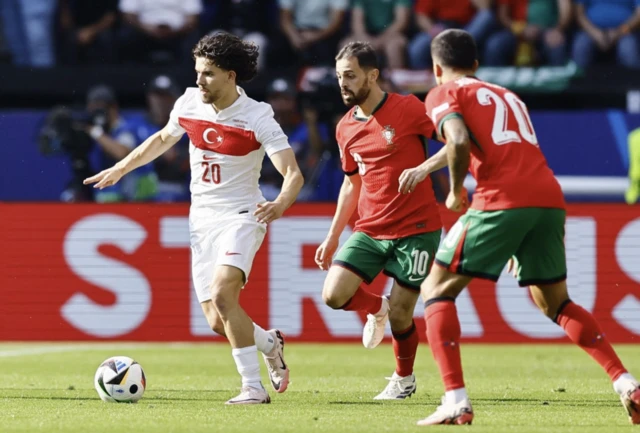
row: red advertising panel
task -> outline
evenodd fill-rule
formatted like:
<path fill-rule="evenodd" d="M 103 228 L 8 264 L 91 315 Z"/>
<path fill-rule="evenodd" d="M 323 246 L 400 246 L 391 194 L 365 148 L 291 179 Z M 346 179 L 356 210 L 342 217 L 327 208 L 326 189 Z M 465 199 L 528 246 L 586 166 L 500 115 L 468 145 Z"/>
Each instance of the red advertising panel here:
<path fill-rule="evenodd" d="M 190 285 L 188 205 L 116 205 L 0 204 L 0 340 L 77 340 L 190 341 L 216 338 L 208 328 Z M 242 295 L 242 304 L 253 319 L 264 327 L 277 327 L 295 341 L 358 341 L 365 318 L 353 312 L 334 311 L 322 303 L 321 292 L 325 273 L 317 268 L 313 260 L 315 249 L 325 237 L 335 206 L 327 204 L 299 204 L 289 210 L 284 218 L 273 223 L 256 258 L 250 281 Z M 603 205 L 574 205 L 569 208 L 566 239 L 570 293 L 573 299 L 595 314 L 613 342 L 640 342 L 640 207 L 607 204 Z M 512 277 L 506 274 L 497 283 L 475 280 L 457 301 L 465 341 L 490 342 L 531 342 L 564 341 L 562 330 L 537 310 L 525 289 L 519 288 Z M 378 294 L 391 288 L 391 281 L 382 275 L 366 288 Z M 456 216 L 443 209 L 446 228 L 452 226 Z M 424 331 L 420 301 L 415 311 L 418 325 Z"/>

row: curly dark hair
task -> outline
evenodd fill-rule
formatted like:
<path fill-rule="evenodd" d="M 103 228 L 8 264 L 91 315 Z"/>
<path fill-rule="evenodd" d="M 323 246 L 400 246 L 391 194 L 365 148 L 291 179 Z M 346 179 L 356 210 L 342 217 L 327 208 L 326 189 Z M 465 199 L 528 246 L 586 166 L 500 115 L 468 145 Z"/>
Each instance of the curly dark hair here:
<path fill-rule="evenodd" d="M 228 71 L 234 71 L 236 74 L 236 82 L 247 82 L 252 80 L 257 74 L 258 48 L 255 44 L 244 41 L 234 35 L 224 32 L 219 32 L 212 35 L 207 35 L 201 38 L 194 48 L 192 52 L 194 59 L 200 57 L 208 59 L 212 64 L 221 69 Z"/>

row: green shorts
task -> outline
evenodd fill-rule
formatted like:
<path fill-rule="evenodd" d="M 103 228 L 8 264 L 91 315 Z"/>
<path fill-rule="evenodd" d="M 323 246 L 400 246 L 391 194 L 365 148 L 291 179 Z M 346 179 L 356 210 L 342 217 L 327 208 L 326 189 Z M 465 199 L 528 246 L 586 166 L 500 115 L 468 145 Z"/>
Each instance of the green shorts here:
<path fill-rule="evenodd" d="M 354 233 L 342 247 L 334 259 L 333 264 L 346 268 L 361 277 L 369 285 L 381 271 L 392 278 L 403 287 L 418 291 L 422 282 L 427 276 L 432 264 L 441 239 L 441 230 L 435 231 L 392 240 L 376 240 L 361 232 Z"/>
<path fill-rule="evenodd" d="M 561 209 L 539 208 L 519 208 L 499 211 L 481 211 L 470 209 L 460 218 L 448 233 L 436 255 L 436 263 L 454 273 L 497 281 L 506 264 L 512 256 L 515 261 L 518 283 L 522 286 L 552 284 L 566 279 L 566 262 L 564 241 L 566 212 Z"/>

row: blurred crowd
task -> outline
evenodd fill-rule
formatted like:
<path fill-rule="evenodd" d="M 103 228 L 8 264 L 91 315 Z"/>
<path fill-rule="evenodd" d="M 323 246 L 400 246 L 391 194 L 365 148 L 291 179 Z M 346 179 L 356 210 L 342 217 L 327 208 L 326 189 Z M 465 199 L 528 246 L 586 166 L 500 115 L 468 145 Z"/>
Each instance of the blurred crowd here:
<path fill-rule="evenodd" d="M 337 195 L 343 177 L 335 156 L 334 128 L 339 114 L 326 113 L 318 100 L 309 103 L 290 79 L 277 77 L 279 70 L 301 70 L 306 67 L 333 67 L 335 54 L 340 46 L 351 40 L 368 40 L 376 49 L 386 70 L 425 70 L 431 67 L 430 42 L 439 32 L 451 27 L 467 29 L 478 42 L 481 66 L 509 66 L 564 65 L 572 61 L 582 68 L 598 63 L 617 64 L 627 68 L 640 69 L 640 0 L 100 0 L 0 0 L 0 60 L 21 67 L 46 68 L 58 66 L 159 65 L 183 64 L 191 69 L 191 48 L 200 37 L 211 32 L 226 31 L 253 42 L 260 48 L 259 68 L 276 76 L 267 89 L 266 96 L 297 154 L 307 181 L 301 200 L 333 200 Z M 140 116 L 120 113 L 117 95 L 107 86 L 96 86 L 87 93 L 86 108 L 93 120 L 84 132 L 94 141 L 94 151 L 88 162 L 93 172 L 110 166 L 164 125 L 175 100 L 182 92 L 169 75 L 155 76 L 148 88 L 146 112 Z M 140 170 L 126 184 L 94 195 L 76 184 L 63 194 L 64 200 L 129 201 L 180 201 L 188 199 L 188 143 L 181 143 L 153 164 Z M 276 195 L 282 179 L 267 161 L 261 182 L 266 198 Z M 95 123 L 96 113 L 105 113 L 103 123 Z M 444 188 L 438 195 L 445 194 L 446 182 L 434 182 Z M 394 90 L 391 82 L 382 86 Z"/>
<path fill-rule="evenodd" d="M 309 65 L 331 64 L 338 46 L 352 39 L 368 40 L 377 48 L 389 68 L 423 69 L 430 66 L 429 44 L 433 37 L 444 29 L 452 27 L 464 28 L 474 35 L 481 48 L 481 64 L 489 66 L 545 64 L 560 65 L 572 60 L 583 68 L 597 62 L 614 62 L 632 68 L 640 68 L 639 28 L 640 20 L 640 1 L 636 0 L 104 0 L 92 2 L 85 0 L 2 0 L 3 45 L 7 59 L 18 66 L 49 67 L 58 64 L 110 64 L 180 62 L 190 62 L 190 49 L 198 38 L 211 31 L 226 30 L 256 43 L 261 49 L 261 66 L 290 64 Z"/>

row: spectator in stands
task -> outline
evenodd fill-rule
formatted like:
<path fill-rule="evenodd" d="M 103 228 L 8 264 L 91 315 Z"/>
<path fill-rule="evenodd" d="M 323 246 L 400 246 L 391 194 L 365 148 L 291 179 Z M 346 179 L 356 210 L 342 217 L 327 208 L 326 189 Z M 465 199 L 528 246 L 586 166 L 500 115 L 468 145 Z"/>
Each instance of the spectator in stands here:
<path fill-rule="evenodd" d="M 190 169 L 189 152 L 189 138 L 185 135 L 179 142 L 154 161 L 154 168 L 158 181 L 157 193 L 154 201 L 165 202 L 174 202 L 189 201 L 190 197 L 189 190 Z M 146 93 L 147 107 L 147 116 L 136 130 L 140 144 L 147 138 L 164 127 L 168 123 L 171 111 L 176 101 L 183 93 L 180 88 L 170 76 L 160 74 L 152 79 Z"/>
<path fill-rule="evenodd" d="M 124 16 L 124 24 L 120 34 L 120 49 L 126 61 L 139 62 L 169 62 L 176 61 L 186 63 L 191 62 L 191 51 L 199 36 L 197 32 L 199 16 L 202 10 L 201 0 L 120 0 L 119 7 Z"/>
<path fill-rule="evenodd" d="M 259 47 L 258 69 L 262 71 L 265 67 L 269 42 L 270 24 L 268 17 L 272 16 L 272 11 L 276 6 L 275 0 L 208 0 L 213 4 L 205 6 L 212 6 L 214 11 L 212 22 L 208 23 L 207 33 L 210 33 L 212 28 L 223 30 L 241 38 L 246 41 L 252 42 Z"/>
<path fill-rule="evenodd" d="M 57 4 L 57 0 L 0 0 L 0 15 L 3 21 L 4 34 L 11 54 L 13 64 L 26 67 L 52 67 L 55 63 L 53 29 Z"/>
<path fill-rule="evenodd" d="M 487 41 L 484 56 L 483 64 L 490 66 L 503 66 L 515 63 L 520 66 L 542 63 L 558 66 L 566 64 L 567 60 L 567 53 L 565 32 L 571 21 L 571 0 L 498 0 L 498 18 L 504 28 L 491 36 Z"/>
<path fill-rule="evenodd" d="M 410 22 L 410 16 L 412 0 L 353 0 L 353 6 L 351 18 L 351 35 L 341 45 L 353 40 L 369 41 L 376 51 L 384 55 L 388 67 L 392 69 L 400 69 L 405 67 L 405 60 L 407 41 L 405 33 L 408 29 Z"/>
<path fill-rule="evenodd" d="M 496 20 L 491 7 L 491 0 L 418 0 L 415 5 L 416 22 L 420 32 L 412 39 L 408 51 L 410 68 L 415 69 L 425 69 L 431 67 L 430 45 L 433 38 L 442 31 L 448 28 L 463 28 L 473 36 L 479 48 L 483 46 L 485 39 L 496 26 Z"/>
<path fill-rule="evenodd" d="M 348 7 L 348 0 L 279 0 L 280 14 L 280 26 L 294 51 L 300 55 L 303 62 L 308 65 L 333 65 L 338 41 L 339 41 L 344 21 L 345 12 Z"/>
<path fill-rule="evenodd" d="M 574 61 L 580 66 L 584 68 L 592 65 L 600 53 L 607 53 L 615 50 L 618 63 L 629 68 L 640 69 L 640 0 L 576 0 L 576 14 L 577 22 L 581 30 L 577 33 L 573 42 L 572 55 Z"/>
<path fill-rule="evenodd" d="M 270 83 L 267 89 L 266 100 L 273 108 L 275 120 L 279 123 L 286 135 L 307 180 L 311 179 L 310 174 L 314 169 L 329 140 L 329 127 L 323 123 L 319 122 L 318 113 L 311 103 L 305 104 L 300 111 L 298 104 L 298 95 L 293 83 L 283 78 L 277 78 Z M 273 199 L 279 192 L 282 181 L 282 177 L 273 166 L 268 158 L 265 158 L 261 179 L 261 188 L 267 200 Z"/>
<path fill-rule="evenodd" d="M 93 126 L 88 127 L 87 132 L 95 141 L 97 145 L 94 157 L 94 166 L 101 170 L 108 168 L 112 166 L 131 152 L 137 145 L 141 144 L 137 134 L 136 125 L 123 117 L 120 113 L 115 95 L 111 88 L 103 85 L 99 85 L 90 89 L 87 95 L 87 104 L 86 109 L 93 121 Z M 95 201 L 102 203 L 128 201 L 143 201 L 152 199 L 156 191 L 156 182 L 152 164 L 148 164 L 136 170 L 135 176 L 129 181 L 96 191 L 94 195 Z"/>
<path fill-rule="evenodd" d="M 62 63 L 68 64 L 89 63 L 115 63 L 115 47 L 114 28 L 116 21 L 118 9 L 118 0 L 103 0 L 99 2 L 92 3 L 82 0 L 60 0 L 59 26 L 61 31 L 59 46 L 59 53 Z"/>

